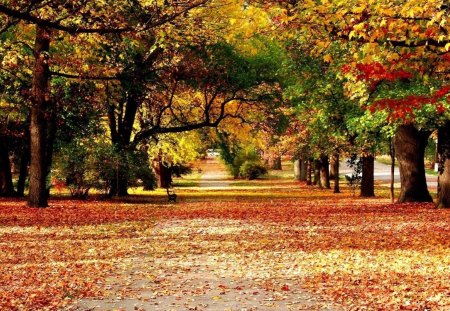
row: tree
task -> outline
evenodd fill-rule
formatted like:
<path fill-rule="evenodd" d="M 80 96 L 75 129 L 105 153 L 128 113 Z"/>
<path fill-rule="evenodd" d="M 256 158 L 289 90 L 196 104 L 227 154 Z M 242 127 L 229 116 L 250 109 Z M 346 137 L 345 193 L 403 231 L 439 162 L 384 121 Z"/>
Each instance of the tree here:
<path fill-rule="evenodd" d="M 50 82 L 52 73 L 50 69 L 50 47 L 52 40 L 57 32 L 67 33 L 71 35 L 80 34 L 122 34 L 148 30 L 173 20 L 192 9 L 206 3 L 208 0 L 195 2 L 177 2 L 171 5 L 147 5 L 136 2 L 117 6 L 106 3 L 99 4 L 74 1 L 60 3 L 48 2 L 43 4 L 39 2 L 31 4 L 0 5 L 0 12 L 3 18 L 2 32 L 14 27 L 20 21 L 36 25 L 33 53 L 35 58 L 32 83 L 30 135 L 31 149 L 30 186 L 28 205 L 32 207 L 46 207 L 48 196 L 46 181 L 50 166 L 53 146 L 52 138 L 47 136 L 52 134 L 47 125 L 54 123 L 54 106 L 50 93 Z M 136 5 L 143 10 L 136 10 Z"/>

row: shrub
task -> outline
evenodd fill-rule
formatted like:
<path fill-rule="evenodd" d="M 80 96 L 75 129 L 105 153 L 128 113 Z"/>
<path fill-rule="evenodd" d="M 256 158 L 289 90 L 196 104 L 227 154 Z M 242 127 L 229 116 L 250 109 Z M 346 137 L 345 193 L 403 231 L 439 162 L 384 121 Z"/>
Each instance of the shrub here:
<path fill-rule="evenodd" d="M 242 165 L 246 162 L 259 163 L 260 159 L 259 155 L 253 148 L 249 147 L 248 148 L 239 150 L 235 153 L 229 155 L 228 161 L 226 161 L 225 157 L 222 157 L 225 161 L 228 169 L 231 175 L 235 178 L 242 177 L 241 170 Z"/>
<path fill-rule="evenodd" d="M 52 182 L 53 186 L 64 182 L 73 197 L 83 199 L 87 197 L 90 189 L 99 185 L 98 170 L 95 169 L 95 159 L 91 142 L 86 145 L 86 141 L 76 139 L 69 143 L 65 144 L 57 154 L 55 158 L 54 168 L 56 169 L 52 172 L 54 177 Z"/>
<path fill-rule="evenodd" d="M 84 199 L 88 196 L 90 189 L 95 188 L 101 190 L 106 194 L 109 193 L 119 165 L 126 165 L 127 176 L 129 182 L 129 186 L 142 186 L 147 190 L 153 190 L 156 186 L 156 176 L 149 166 L 148 162 L 148 158 L 144 152 L 135 151 L 119 154 L 113 146 L 107 143 L 98 142 L 92 139 L 78 140 L 76 139 L 71 142 L 63 145 L 55 157 L 54 169 L 52 172 L 54 181 L 64 181 L 72 196 L 72 197 Z"/>
<path fill-rule="evenodd" d="M 257 161 L 245 161 L 240 167 L 239 172 L 241 177 L 250 180 L 252 180 L 267 174 L 267 169 L 262 164 Z"/>

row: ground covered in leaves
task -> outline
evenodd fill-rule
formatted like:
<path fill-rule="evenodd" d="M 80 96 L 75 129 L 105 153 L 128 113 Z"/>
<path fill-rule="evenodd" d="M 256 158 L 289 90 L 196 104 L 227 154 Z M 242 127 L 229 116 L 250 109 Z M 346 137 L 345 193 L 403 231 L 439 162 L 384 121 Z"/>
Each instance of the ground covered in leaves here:
<path fill-rule="evenodd" d="M 253 184 L 237 183 L 224 189 L 193 187 L 178 190 L 180 202 L 168 205 L 163 192 L 130 197 L 127 202 L 52 200 L 50 209 L 27 209 L 23 201 L 0 200 L 0 310 L 50 310 L 91 308 L 97 306 L 101 309 L 191 310 L 289 310 L 450 310 L 450 211 L 434 209 L 430 204 L 392 205 L 380 190 L 381 197 L 370 199 L 354 198 L 349 189 L 335 196 L 329 190 L 318 190 L 287 180 L 265 180 Z"/>

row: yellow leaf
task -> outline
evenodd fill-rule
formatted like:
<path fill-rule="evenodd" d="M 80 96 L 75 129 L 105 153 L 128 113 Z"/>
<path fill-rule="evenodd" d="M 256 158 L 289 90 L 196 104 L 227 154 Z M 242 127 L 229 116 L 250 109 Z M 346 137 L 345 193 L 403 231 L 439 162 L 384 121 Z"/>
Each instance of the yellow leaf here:
<path fill-rule="evenodd" d="M 323 59 L 324 61 L 330 63 L 332 60 L 332 56 L 329 54 L 328 54 L 324 56 Z"/>

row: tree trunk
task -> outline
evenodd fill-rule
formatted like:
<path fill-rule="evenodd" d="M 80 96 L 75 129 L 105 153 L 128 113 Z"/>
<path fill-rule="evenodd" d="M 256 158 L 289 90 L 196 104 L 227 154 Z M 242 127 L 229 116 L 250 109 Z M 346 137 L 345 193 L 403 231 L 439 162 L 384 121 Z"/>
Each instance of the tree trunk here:
<path fill-rule="evenodd" d="M 314 179 L 313 184 L 318 186 L 321 188 L 322 188 L 321 177 L 320 179 L 321 164 L 320 160 L 314 160 Z"/>
<path fill-rule="evenodd" d="M 301 159 L 297 159 L 295 160 L 294 161 L 294 177 L 296 180 L 300 180 L 301 178 Z"/>
<path fill-rule="evenodd" d="M 438 197 L 436 207 L 441 208 L 450 208 L 450 121 L 446 121 L 445 126 L 438 128 L 438 146 L 439 164 L 438 187 Z"/>
<path fill-rule="evenodd" d="M 306 184 L 308 185 L 312 185 L 312 179 L 311 177 L 312 173 L 312 169 L 311 160 L 307 160 L 306 163 Z"/>
<path fill-rule="evenodd" d="M 17 195 L 22 197 L 24 194 L 26 179 L 28 175 L 28 167 L 30 160 L 30 153 L 29 142 L 28 138 L 25 142 L 25 146 L 23 148 L 21 156 L 19 176 L 17 184 Z"/>
<path fill-rule="evenodd" d="M 393 142 L 390 138 L 389 140 L 390 150 L 391 166 L 390 173 L 391 177 L 390 186 L 390 198 L 392 203 L 394 203 L 395 199 L 394 189 L 395 177 L 395 150 Z"/>
<path fill-rule="evenodd" d="M 15 195 L 12 179 L 11 166 L 9 155 L 9 151 L 7 142 L 5 137 L 0 137 L 0 196 L 5 197 L 10 197 Z"/>
<path fill-rule="evenodd" d="M 114 104 L 108 102 L 108 112 L 109 126 L 111 133 L 112 144 L 117 148 L 119 154 L 124 160 L 116 166 L 116 176 L 111 182 L 112 185 L 110 193 L 111 196 L 127 196 L 128 192 L 129 178 L 128 173 L 129 169 L 126 154 L 132 151 L 131 138 L 138 109 L 141 104 L 142 97 L 141 90 L 134 86 L 142 83 L 142 78 L 144 67 L 142 55 L 137 55 L 135 60 L 136 64 L 135 71 L 131 74 L 135 77 L 132 81 L 121 81 L 124 90 L 127 90 L 127 95 L 125 104 L 120 106 L 117 118 Z M 109 92 L 108 84 L 105 91 Z M 130 82 L 133 87 L 129 87 Z"/>
<path fill-rule="evenodd" d="M 334 181 L 334 193 L 340 193 L 339 180 L 339 153 L 335 153 L 332 158 L 333 159 L 332 164 L 332 169 L 334 176 L 333 175 Z"/>
<path fill-rule="evenodd" d="M 32 89 L 32 101 L 31 112 L 30 135 L 31 159 L 30 170 L 30 186 L 28 204 L 31 207 L 44 207 L 48 206 L 48 192 L 46 188 L 48 162 L 46 158 L 48 149 L 47 140 L 48 108 L 50 100 L 49 86 L 50 74 L 48 62 L 48 56 L 51 38 L 51 34 L 50 30 L 44 27 L 37 26 L 36 33 L 36 37 L 34 50 L 35 54 L 35 65 L 33 74 Z"/>
<path fill-rule="evenodd" d="M 334 180 L 336 175 L 336 163 L 335 165 L 336 158 L 336 154 L 333 154 L 330 159 L 330 170 L 329 174 L 330 180 Z"/>
<path fill-rule="evenodd" d="M 328 156 L 325 156 L 321 158 L 320 173 L 321 184 L 324 188 L 331 189 L 330 183 L 329 172 L 329 160 Z"/>
<path fill-rule="evenodd" d="M 398 200 L 399 203 L 410 202 L 432 202 L 432 198 L 429 193 L 426 181 L 424 161 L 424 154 L 430 132 L 428 131 L 419 131 L 412 125 L 401 125 L 396 132 L 394 139 L 394 144 L 400 171 L 401 185 L 401 191 Z"/>
<path fill-rule="evenodd" d="M 371 197 L 375 196 L 374 191 L 374 156 L 372 155 L 366 155 L 361 157 L 362 165 L 362 170 L 361 189 L 360 196 L 365 197 Z"/>
<path fill-rule="evenodd" d="M 307 181 L 307 161 L 303 160 L 301 160 L 300 164 L 300 181 Z"/>
<path fill-rule="evenodd" d="M 271 169 L 274 170 L 282 170 L 282 166 L 281 157 L 279 156 L 275 158 L 274 157 Z"/>

